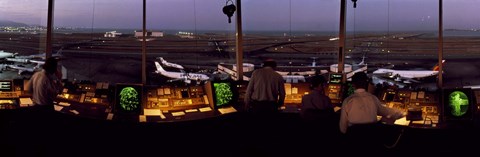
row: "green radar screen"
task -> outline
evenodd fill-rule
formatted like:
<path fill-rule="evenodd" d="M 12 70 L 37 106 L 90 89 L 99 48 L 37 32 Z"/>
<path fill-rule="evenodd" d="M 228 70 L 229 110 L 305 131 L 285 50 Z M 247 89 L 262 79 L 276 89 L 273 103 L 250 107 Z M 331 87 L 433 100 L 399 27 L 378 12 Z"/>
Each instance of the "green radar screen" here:
<path fill-rule="evenodd" d="M 140 84 L 116 84 L 115 97 L 115 103 L 113 107 L 115 113 L 122 114 L 141 114 L 142 112 L 143 96 L 143 86 Z"/>
<path fill-rule="evenodd" d="M 450 111 L 451 115 L 458 117 L 465 115 L 467 113 L 469 106 L 469 99 L 467 95 L 464 92 L 460 91 L 455 91 L 449 94 L 449 103 Z"/>
<path fill-rule="evenodd" d="M 120 106 L 124 111 L 133 111 L 140 107 L 139 93 L 135 88 L 131 87 L 126 87 L 122 89 L 119 94 L 120 98 L 119 100 Z"/>
<path fill-rule="evenodd" d="M 233 99 L 233 93 L 232 88 L 230 83 L 214 83 L 215 97 L 215 102 L 216 106 L 222 106 L 230 103 Z"/>

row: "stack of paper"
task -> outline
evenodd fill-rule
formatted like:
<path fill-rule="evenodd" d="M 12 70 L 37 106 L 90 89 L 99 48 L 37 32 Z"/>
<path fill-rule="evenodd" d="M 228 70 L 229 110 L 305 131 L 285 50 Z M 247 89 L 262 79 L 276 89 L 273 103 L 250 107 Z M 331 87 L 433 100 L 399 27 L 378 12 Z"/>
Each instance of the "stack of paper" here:
<path fill-rule="evenodd" d="M 206 112 L 211 111 L 213 110 L 209 107 L 206 107 L 198 109 L 201 111 L 199 112 Z"/>
<path fill-rule="evenodd" d="M 237 111 L 235 108 L 231 107 L 224 107 L 226 108 L 221 108 L 217 110 L 222 114 L 230 113 L 234 112 L 238 112 Z"/>
<path fill-rule="evenodd" d="M 33 100 L 32 102 L 31 98 L 20 98 L 20 107 L 26 107 L 34 105 L 33 104 Z"/>

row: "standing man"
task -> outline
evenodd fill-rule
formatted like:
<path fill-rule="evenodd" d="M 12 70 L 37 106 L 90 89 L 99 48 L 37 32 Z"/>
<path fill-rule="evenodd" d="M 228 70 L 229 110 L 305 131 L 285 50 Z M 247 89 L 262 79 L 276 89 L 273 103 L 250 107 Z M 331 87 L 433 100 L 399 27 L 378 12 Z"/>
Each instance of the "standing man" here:
<path fill-rule="evenodd" d="M 283 105 L 286 93 L 285 94 L 284 79 L 280 74 L 275 71 L 276 66 L 276 62 L 272 59 L 266 59 L 263 64 L 263 68 L 254 71 L 247 87 L 245 98 L 246 108 L 254 113 L 274 113 L 278 112 L 278 107 Z"/>

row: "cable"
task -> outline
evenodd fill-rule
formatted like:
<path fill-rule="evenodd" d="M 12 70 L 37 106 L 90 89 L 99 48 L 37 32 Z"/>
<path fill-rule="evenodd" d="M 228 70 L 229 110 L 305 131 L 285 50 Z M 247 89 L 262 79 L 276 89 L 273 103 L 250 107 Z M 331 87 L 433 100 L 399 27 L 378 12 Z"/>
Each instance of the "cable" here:
<path fill-rule="evenodd" d="M 197 23 L 196 8 L 196 0 L 193 0 L 193 4 L 194 10 L 193 8 L 194 20 L 194 30 L 195 46 L 195 50 L 199 49 L 198 48 L 197 28 Z M 198 55 L 196 55 L 196 59 L 197 71 L 199 68 Z M 228 4 L 228 1 L 227 2 Z"/>
<path fill-rule="evenodd" d="M 92 10 L 93 8 L 92 15 L 91 30 L 91 40 L 94 41 L 94 24 L 95 16 L 96 4 L 96 0 L 91 0 L 93 1 L 93 5 Z M 89 74 L 91 70 L 91 64 L 90 62 L 88 65 L 88 72 Z M 92 53 L 92 51 L 89 52 L 91 53 L 90 56 L 94 55 Z M 88 74 L 86 75 L 89 76 Z M 91 62 L 91 60 L 89 61 Z"/>
<path fill-rule="evenodd" d="M 399 135 L 393 144 L 391 145 L 384 144 L 384 147 L 388 149 L 391 149 L 396 147 L 400 140 L 404 132 L 405 128 L 402 128 Z"/>
<path fill-rule="evenodd" d="M 389 46 L 390 26 L 390 0 L 388 0 L 387 3 L 387 62 L 389 62 L 389 51 L 390 53 Z"/>

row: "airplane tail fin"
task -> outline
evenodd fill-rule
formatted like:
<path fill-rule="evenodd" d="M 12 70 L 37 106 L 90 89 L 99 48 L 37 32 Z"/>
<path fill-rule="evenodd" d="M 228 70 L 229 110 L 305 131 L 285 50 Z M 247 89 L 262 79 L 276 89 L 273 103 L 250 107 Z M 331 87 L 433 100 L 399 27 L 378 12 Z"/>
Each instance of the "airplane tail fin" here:
<path fill-rule="evenodd" d="M 61 56 L 63 51 L 63 47 L 56 52 L 57 55 Z"/>
<path fill-rule="evenodd" d="M 439 71 L 439 66 L 437 63 L 433 68 L 432 70 L 435 71 Z M 442 60 L 442 67 L 444 65 L 445 61 L 446 60 Z"/>
<path fill-rule="evenodd" d="M 159 62 L 155 62 L 155 63 L 157 70 L 158 73 L 166 72 L 160 64 Z"/>
<path fill-rule="evenodd" d="M 357 65 L 365 65 L 365 57 L 366 59 L 365 54 L 367 53 L 364 53 L 362 57 L 362 59 L 360 63 Z"/>

